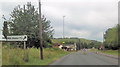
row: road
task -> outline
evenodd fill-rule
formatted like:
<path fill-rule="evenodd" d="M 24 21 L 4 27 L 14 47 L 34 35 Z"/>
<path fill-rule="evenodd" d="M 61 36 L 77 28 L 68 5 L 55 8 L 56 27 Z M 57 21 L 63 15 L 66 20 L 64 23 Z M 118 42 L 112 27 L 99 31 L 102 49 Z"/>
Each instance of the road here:
<path fill-rule="evenodd" d="M 51 64 L 52 65 L 118 65 L 118 59 L 112 58 L 98 54 L 96 54 L 91 52 L 87 52 L 87 54 L 86 55 L 81 52 L 75 52 L 77 53 L 72 53 L 63 57 L 57 61 Z"/>

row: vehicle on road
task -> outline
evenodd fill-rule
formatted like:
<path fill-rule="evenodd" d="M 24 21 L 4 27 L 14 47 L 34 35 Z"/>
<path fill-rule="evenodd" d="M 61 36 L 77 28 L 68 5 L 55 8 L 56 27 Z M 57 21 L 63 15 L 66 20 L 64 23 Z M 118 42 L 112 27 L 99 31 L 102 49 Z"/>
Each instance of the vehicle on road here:
<path fill-rule="evenodd" d="M 87 49 L 85 48 L 82 50 L 84 55 L 88 54 L 86 53 Z"/>

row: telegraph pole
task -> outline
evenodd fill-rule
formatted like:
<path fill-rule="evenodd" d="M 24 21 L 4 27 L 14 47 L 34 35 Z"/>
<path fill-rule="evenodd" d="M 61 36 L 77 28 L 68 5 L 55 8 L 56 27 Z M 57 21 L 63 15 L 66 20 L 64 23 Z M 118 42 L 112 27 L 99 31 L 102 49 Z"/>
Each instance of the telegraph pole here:
<path fill-rule="evenodd" d="M 104 31 L 103 33 L 103 43 L 104 41 Z"/>
<path fill-rule="evenodd" d="M 39 25 L 40 31 L 39 29 L 40 35 L 40 52 L 41 60 L 43 60 L 43 49 L 42 46 L 43 48 L 42 43 L 43 45 L 42 40 L 42 25 L 41 12 L 41 0 L 39 0 Z"/>
<path fill-rule="evenodd" d="M 65 16 L 63 16 L 63 40 L 64 38 L 64 20 Z"/>
<path fill-rule="evenodd" d="M 104 31 L 103 33 L 103 47 L 102 45 L 104 51 Z"/>

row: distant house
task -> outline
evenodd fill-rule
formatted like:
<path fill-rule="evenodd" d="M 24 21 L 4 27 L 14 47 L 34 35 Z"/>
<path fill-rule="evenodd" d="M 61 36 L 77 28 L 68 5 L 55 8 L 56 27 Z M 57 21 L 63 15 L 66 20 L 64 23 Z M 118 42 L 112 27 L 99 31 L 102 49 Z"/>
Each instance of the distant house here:
<path fill-rule="evenodd" d="M 102 44 L 100 47 L 100 50 L 104 50 L 104 46 Z"/>
<path fill-rule="evenodd" d="M 62 45 L 58 45 L 61 50 L 63 46 L 62 44 L 61 44 Z"/>
<path fill-rule="evenodd" d="M 68 51 L 75 50 L 76 52 L 76 43 L 72 44 L 64 44 L 64 45 L 60 43 L 52 43 L 55 45 L 51 47 L 58 48 Z"/>
<path fill-rule="evenodd" d="M 73 50 L 77 51 L 76 50 L 76 43 L 72 44 L 64 44 L 62 48 L 63 49 L 68 51 Z"/>
<path fill-rule="evenodd" d="M 59 43 L 52 43 L 55 45 L 52 47 L 57 48 L 58 48 L 62 49 L 63 45 Z"/>

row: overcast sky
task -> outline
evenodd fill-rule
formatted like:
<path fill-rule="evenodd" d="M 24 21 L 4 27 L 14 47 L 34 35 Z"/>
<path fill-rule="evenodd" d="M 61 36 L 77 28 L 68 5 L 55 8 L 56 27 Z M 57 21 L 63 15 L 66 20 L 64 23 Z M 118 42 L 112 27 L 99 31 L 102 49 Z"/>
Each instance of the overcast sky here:
<path fill-rule="evenodd" d="M 103 37 L 103 32 L 104 32 L 109 28 L 114 27 L 118 22 L 118 0 L 58 0 L 41 0 L 42 2 L 42 14 L 45 15 L 46 18 L 51 21 L 51 24 L 55 30 L 55 32 L 54 37 L 59 38 L 57 37 L 62 37 L 63 26 L 63 16 L 67 16 L 64 18 L 65 20 L 65 37 L 76 37 L 89 39 L 94 40 L 102 41 Z M 29 0 L 0 0 L 0 29 L 2 29 L 2 25 L 4 20 L 2 19 L 2 15 L 5 15 L 6 18 L 9 19 L 10 15 L 9 15 L 15 6 L 16 7 L 18 5 L 22 5 L 28 3 L 26 2 L 31 2 L 37 9 L 38 5 L 38 0 L 33 0 L 35 1 Z"/>

